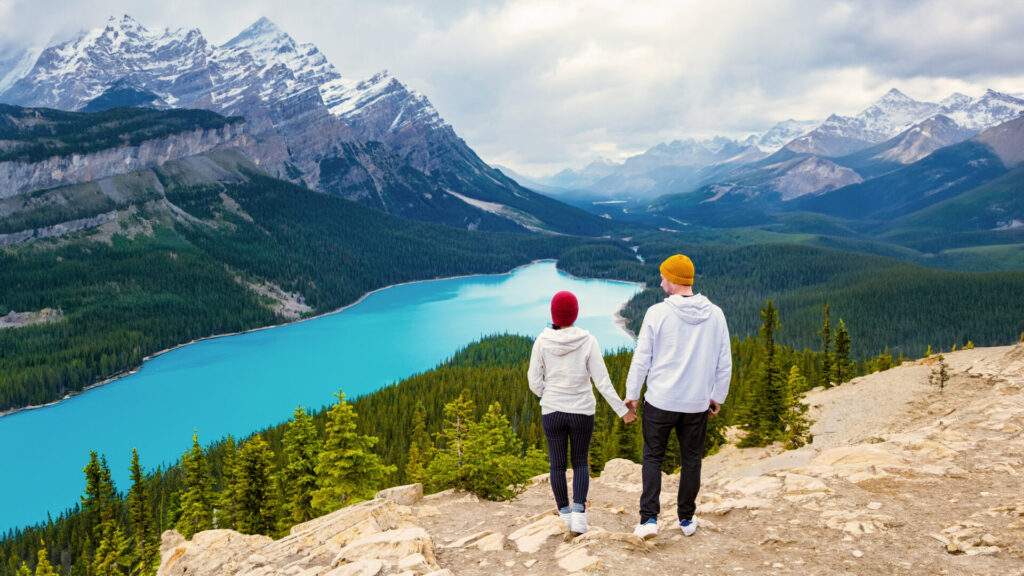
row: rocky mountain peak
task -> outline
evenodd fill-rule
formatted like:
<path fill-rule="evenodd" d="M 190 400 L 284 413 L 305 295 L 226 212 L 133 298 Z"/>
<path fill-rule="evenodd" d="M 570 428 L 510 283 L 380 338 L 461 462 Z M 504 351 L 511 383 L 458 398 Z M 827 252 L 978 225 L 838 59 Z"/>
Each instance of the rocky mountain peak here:
<path fill-rule="evenodd" d="M 1015 97 L 989 88 L 981 97 L 974 99 L 967 97 L 962 97 L 943 105 L 941 112 L 951 118 L 963 127 L 977 131 L 1017 118 L 1024 112 L 1024 100 Z M 944 104 L 954 96 L 943 100 Z"/>
<path fill-rule="evenodd" d="M 963 108 L 969 105 L 974 100 L 971 97 L 958 92 L 956 92 L 939 102 L 940 107 L 944 111 L 959 109 Z"/>
<path fill-rule="evenodd" d="M 895 135 L 907 128 L 936 113 L 939 107 L 937 104 L 917 101 L 907 96 L 898 90 L 894 88 L 873 104 L 856 115 L 854 120 L 862 122 L 862 128 L 867 140 L 871 142 L 879 142 Z"/>
<path fill-rule="evenodd" d="M 820 124 L 816 121 L 798 121 L 793 119 L 789 119 L 778 123 L 764 133 L 759 136 L 754 137 L 753 144 L 762 150 L 768 152 L 774 152 L 780 149 L 789 142 L 807 133 Z"/>
<path fill-rule="evenodd" d="M 111 15 L 108 19 L 105 31 L 118 32 L 127 32 L 144 33 L 149 31 L 142 24 L 126 13 L 120 18 Z"/>
<path fill-rule="evenodd" d="M 915 103 L 916 101 L 903 93 L 895 87 L 892 88 L 876 102 L 876 105 L 882 104 L 911 103 Z"/>
<path fill-rule="evenodd" d="M 222 47 L 249 51 L 260 63 L 266 63 L 271 59 L 267 57 L 276 52 L 293 52 L 297 50 L 297 44 L 291 36 L 284 32 L 266 17 L 262 17 L 226 43 Z"/>
<path fill-rule="evenodd" d="M 1013 167 L 1024 161 L 1024 116 L 1020 116 L 1015 119 L 989 128 L 976 137 L 975 140 L 985 143 L 996 153 L 1007 167 Z"/>

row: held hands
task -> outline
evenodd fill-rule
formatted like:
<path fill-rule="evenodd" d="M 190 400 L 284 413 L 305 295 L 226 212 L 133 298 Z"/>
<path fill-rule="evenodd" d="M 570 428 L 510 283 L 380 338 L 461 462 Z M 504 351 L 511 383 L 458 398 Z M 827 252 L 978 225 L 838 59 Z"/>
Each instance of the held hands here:
<path fill-rule="evenodd" d="M 624 404 L 625 404 L 629 411 L 622 417 L 624 423 L 629 424 L 635 422 L 637 419 L 637 413 L 639 402 L 638 400 L 625 400 Z"/>

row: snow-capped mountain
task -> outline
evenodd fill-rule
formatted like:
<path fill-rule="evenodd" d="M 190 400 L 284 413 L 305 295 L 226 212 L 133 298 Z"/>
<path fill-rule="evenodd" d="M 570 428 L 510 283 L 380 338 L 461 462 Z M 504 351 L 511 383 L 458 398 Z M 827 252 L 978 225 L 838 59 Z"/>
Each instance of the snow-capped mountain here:
<path fill-rule="evenodd" d="M 752 135 L 746 142 L 757 147 L 766 152 L 774 152 L 780 149 L 793 140 L 806 134 L 821 124 L 818 120 L 802 121 L 789 119 L 779 123 L 760 135 Z"/>
<path fill-rule="evenodd" d="M 894 88 L 873 104 L 853 117 L 833 115 L 811 132 L 792 141 L 784 147 L 794 152 L 834 157 L 853 153 L 885 141 L 934 116 L 941 114 L 952 120 L 960 127 L 976 133 L 988 127 L 1008 121 L 1024 113 L 1024 100 L 990 90 L 980 97 L 975 99 L 959 93 L 955 93 L 938 104 L 914 100 Z"/>
<path fill-rule="evenodd" d="M 259 166 L 275 176 L 348 197 L 397 214 L 459 226 L 499 229 L 545 229 L 588 234 L 603 232 L 605 224 L 581 212 L 524 189 L 483 162 L 440 116 L 426 97 L 384 72 L 362 81 L 343 77 L 313 44 L 301 44 L 263 17 L 222 46 L 211 45 L 198 30 L 151 30 L 126 15 L 71 41 L 45 49 L 32 66 L 0 94 L 0 101 L 17 105 L 79 110 L 94 102 L 101 107 L 121 103 L 207 109 L 226 115 L 245 116 L 256 144 L 248 151 Z"/>
<path fill-rule="evenodd" d="M 940 108 L 938 104 L 916 101 L 894 88 L 870 106 L 853 117 L 842 116 L 833 114 L 811 132 L 787 144 L 785 148 L 794 152 L 834 157 L 852 153 L 889 139 L 917 123 L 939 112 Z"/>
<path fill-rule="evenodd" d="M 942 101 L 941 113 L 952 119 L 961 127 L 979 132 L 989 127 L 1000 124 L 1020 116 L 1024 111 L 1024 100 L 989 89 L 982 96 L 976 99 L 972 99 L 961 94 L 956 94 Z"/>
<path fill-rule="evenodd" d="M 221 113 L 247 115 L 257 108 L 265 108 L 313 90 L 328 112 L 339 118 L 353 118 L 387 101 L 396 114 L 384 125 L 365 129 L 376 140 L 410 122 L 419 121 L 438 128 L 445 124 L 424 95 L 414 92 L 384 71 L 366 80 L 344 79 L 313 44 L 300 44 L 264 17 L 220 47 L 209 44 L 198 30 L 149 30 L 129 16 L 110 19 L 104 28 L 91 31 L 79 38 L 44 50 L 32 68 L 0 95 L 0 100 L 13 104 L 77 110 L 118 83 L 151 92 L 173 106 L 211 109 Z"/>
<path fill-rule="evenodd" d="M 222 46 L 222 52 L 234 51 L 247 53 L 266 70 L 279 65 L 290 71 L 294 77 L 294 81 L 303 87 L 318 86 L 342 77 L 313 43 L 298 44 L 291 36 L 281 30 L 272 22 L 264 16 Z"/>

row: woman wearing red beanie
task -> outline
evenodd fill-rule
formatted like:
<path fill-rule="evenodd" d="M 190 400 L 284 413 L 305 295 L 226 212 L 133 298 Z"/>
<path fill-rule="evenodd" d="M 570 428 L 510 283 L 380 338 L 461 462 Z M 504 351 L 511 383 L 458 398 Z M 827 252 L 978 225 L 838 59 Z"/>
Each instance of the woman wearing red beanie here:
<path fill-rule="evenodd" d="M 615 413 L 629 424 L 637 419 L 619 397 L 611 383 L 597 339 L 586 331 L 573 325 L 578 315 L 578 301 L 570 291 L 556 293 L 551 302 L 552 327 L 545 329 L 535 341 L 528 373 L 529 387 L 540 399 L 543 426 L 547 440 L 550 463 L 550 481 L 560 516 L 571 532 L 579 534 L 588 531 L 585 508 L 589 484 L 589 450 L 593 431 L 596 400 L 591 387 L 591 379 Z M 573 501 L 570 506 L 566 478 L 567 463 L 566 459 L 567 447 L 571 450 L 573 473 Z"/>

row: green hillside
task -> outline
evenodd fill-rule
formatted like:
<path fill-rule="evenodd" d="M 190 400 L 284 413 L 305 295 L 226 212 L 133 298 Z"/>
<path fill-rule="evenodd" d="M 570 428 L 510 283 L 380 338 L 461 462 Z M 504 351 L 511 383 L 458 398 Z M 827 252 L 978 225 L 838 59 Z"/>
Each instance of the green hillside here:
<path fill-rule="evenodd" d="M 926 252 L 935 252 L 948 249 L 1005 244 L 1024 244 L 1024 167 L 1019 167 L 999 178 L 954 197 L 886 223 L 879 236 L 881 240 L 901 244 Z"/>

